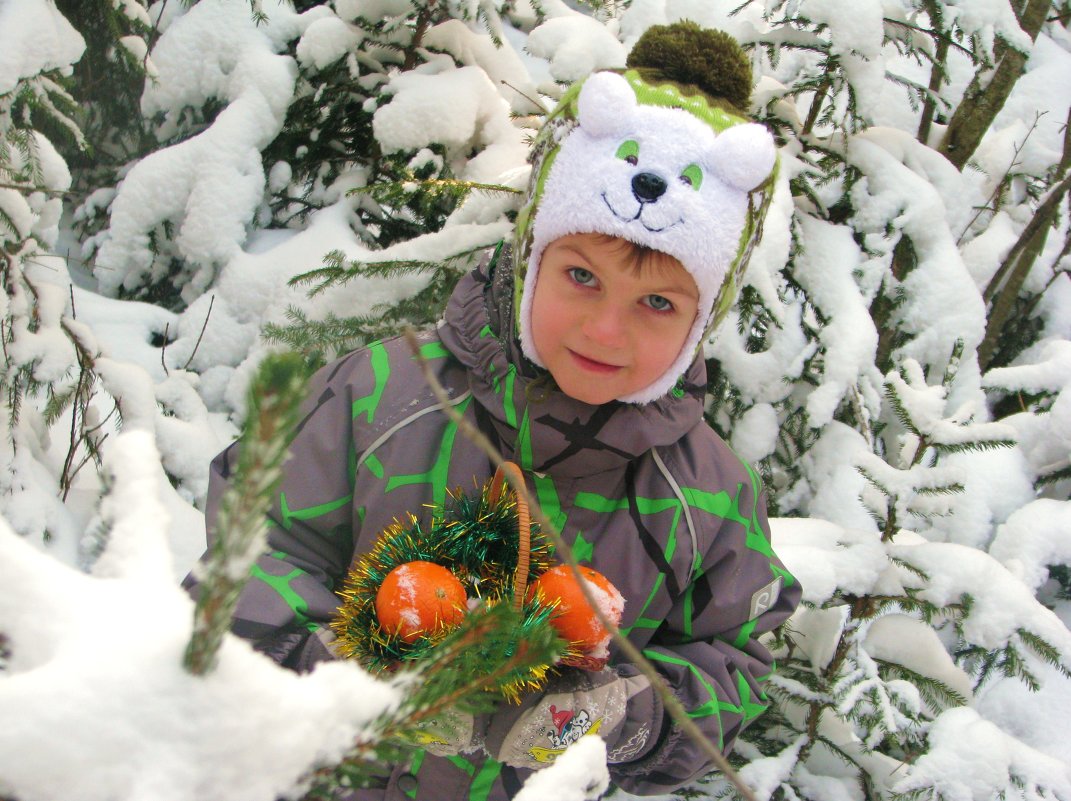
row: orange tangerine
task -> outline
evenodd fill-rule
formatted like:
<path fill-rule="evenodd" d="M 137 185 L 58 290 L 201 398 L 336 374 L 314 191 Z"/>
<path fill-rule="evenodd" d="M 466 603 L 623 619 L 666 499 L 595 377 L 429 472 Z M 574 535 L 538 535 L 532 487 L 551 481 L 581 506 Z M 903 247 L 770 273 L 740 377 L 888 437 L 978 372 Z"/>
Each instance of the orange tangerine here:
<path fill-rule="evenodd" d="M 467 609 L 465 589 L 459 579 L 445 567 L 432 562 L 416 560 L 395 567 L 385 578 L 376 594 L 375 607 L 377 618 L 382 628 L 389 633 L 397 635 L 403 642 L 410 643 L 440 628 L 451 628 L 461 623 Z"/>
<path fill-rule="evenodd" d="M 557 605 L 549 620 L 561 637 L 586 653 L 605 652 L 611 635 L 600 622 L 585 597 L 572 570 L 566 565 L 559 565 L 549 569 L 534 581 L 528 591 L 529 601 L 537 592 L 544 603 Z M 614 585 L 602 574 L 586 566 L 581 566 L 579 570 L 604 614 L 616 624 L 620 621 L 625 601 Z"/>

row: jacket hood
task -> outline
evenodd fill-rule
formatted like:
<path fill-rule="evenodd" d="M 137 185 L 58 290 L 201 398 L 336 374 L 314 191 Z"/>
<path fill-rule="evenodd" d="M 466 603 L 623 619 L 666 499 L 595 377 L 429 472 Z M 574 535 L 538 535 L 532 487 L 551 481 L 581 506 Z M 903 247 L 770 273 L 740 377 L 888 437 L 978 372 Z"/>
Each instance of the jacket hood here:
<path fill-rule="evenodd" d="M 490 259 L 460 280 L 448 304 L 439 332 L 443 344 L 467 368 L 472 394 L 487 414 L 506 457 L 517 462 L 522 468 L 571 478 L 617 469 L 650 449 L 673 444 L 702 421 L 706 376 L 705 363 L 696 357 L 686 372 L 681 389 L 644 405 L 615 401 L 595 406 L 570 398 L 554 386 L 548 373 L 524 357 L 513 326 L 513 261 L 509 247 L 500 247 Z"/>

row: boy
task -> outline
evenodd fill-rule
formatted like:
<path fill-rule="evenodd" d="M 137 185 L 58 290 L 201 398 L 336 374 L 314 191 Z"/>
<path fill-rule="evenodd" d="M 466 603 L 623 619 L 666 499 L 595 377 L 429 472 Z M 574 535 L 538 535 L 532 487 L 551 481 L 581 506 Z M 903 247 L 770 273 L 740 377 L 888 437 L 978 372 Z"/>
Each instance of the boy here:
<path fill-rule="evenodd" d="M 798 585 L 770 549 L 759 480 L 702 420 L 705 379 L 701 343 L 728 308 L 764 212 L 776 155 L 769 133 L 741 117 L 751 79 L 746 59 L 728 37 L 684 24 L 653 29 L 635 46 L 627 73 L 599 72 L 569 91 L 536 140 L 529 204 L 519 214 L 516 239 L 459 282 L 438 328 L 421 336 L 421 352 L 452 399 L 451 404 L 523 469 L 529 488 L 579 560 L 607 576 L 627 599 L 621 629 L 660 671 L 691 716 L 723 750 L 766 705 L 762 687 L 773 660 L 756 638 L 786 619 L 800 598 Z M 233 631 L 282 664 L 301 671 L 332 655 L 329 623 L 339 602 L 334 592 L 355 557 L 369 549 L 393 518 L 444 501 L 448 489 L 487 480 L 495 467 L 444 413 L 403 340 L 394 339 L 350 354 L 317 373 L 273 513 L 269 554 L 260 557 L 238 605 Z M 505 799 L 514 796 L 526 777 L 598 723 L 614 782 L 634 794 L 670 792 L 712 768 L 669 718 L 646 678 L 611 647 L 610 665 L 599 674 L 569 670 L 518 706 L 504 705 L 486 720 L 459 715 L 437 746 L 396 767 L 380 787 L 356 792 L 357 799 Z M 743 76 L 744 93 L 668 78 L 632 61 L 654 51 L 660 62 L 673 59 L 666 34 L 682 38 L 685 53 L 716 52 L 715 72 Z M 208 520 L 235 459 L 230 448 L 214 461 Z"/>

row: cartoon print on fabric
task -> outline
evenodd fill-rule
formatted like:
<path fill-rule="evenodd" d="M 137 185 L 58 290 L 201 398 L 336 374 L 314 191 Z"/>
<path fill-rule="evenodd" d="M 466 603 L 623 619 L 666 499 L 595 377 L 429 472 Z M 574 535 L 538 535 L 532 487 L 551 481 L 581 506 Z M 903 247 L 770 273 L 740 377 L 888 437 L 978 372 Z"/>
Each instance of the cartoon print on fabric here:
<path fill-rule="evenodd" d="M 535 746 L 529 749 L 529 753 L 537 762 L 546 763 L 552 762 L 571 745 L 587 734 L 597 734 L 602 726 L 603 718 L 592 720 L 590 713 L 583 709 L 575 712 L 571 710 L 559 710 L 553 705 L 548 709 L 551 719 L 550 726 L 544 731 L 551 748 Z"/>

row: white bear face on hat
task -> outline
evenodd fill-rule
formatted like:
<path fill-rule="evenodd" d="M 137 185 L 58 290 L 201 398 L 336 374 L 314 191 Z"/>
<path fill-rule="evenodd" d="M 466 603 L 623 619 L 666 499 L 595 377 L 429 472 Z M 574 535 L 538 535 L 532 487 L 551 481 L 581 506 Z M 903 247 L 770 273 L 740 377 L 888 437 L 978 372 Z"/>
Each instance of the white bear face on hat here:
<path fill-rule="evenodd" d="M 544 189 L 534 227 L 536 249 L 567 233 L 594 231 L 622 237 L 673 255 L 688 267 L 702 268 L 717 286 L 736 253 L 747 210 L 747 193 L 768 177 L 776 156 L 769 132 L 755 124 L 737 125 L 717 136 L 712 128 L 684 110 L 639 104 L 628 82 L 616 73 L 593 74 L 583 85 L 578 99 L 578 127 L 562 143 Z"/>
<path fill-rule="evenodd" d="M 665 393 L 690 364 L 726 273 L 737 254 L 748 211 L 748 193 L 769 177 L 777 157 L 771 134 L 762 125 L 747 123 L 732 126 L 720 133 L 684 109 L 640 104 L 627 80 L 616 73 L 600 72 L 585 80 L 578 98 L 577 126 L 564 139 L 552 163 L 532 226 L 532 242 L 521 312 L 521 341 L 527 355 L 538 363 L 530 339 L 530 304 L 542 251 L 554 240 L 573 233 L 600 233 L 620 237 L 663 252 L 677 258 L 694 278 L 699 291 L 699 313 L 683 350 L 659 393 Z"/>

